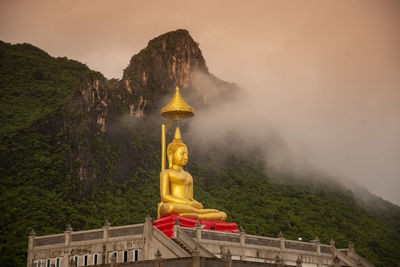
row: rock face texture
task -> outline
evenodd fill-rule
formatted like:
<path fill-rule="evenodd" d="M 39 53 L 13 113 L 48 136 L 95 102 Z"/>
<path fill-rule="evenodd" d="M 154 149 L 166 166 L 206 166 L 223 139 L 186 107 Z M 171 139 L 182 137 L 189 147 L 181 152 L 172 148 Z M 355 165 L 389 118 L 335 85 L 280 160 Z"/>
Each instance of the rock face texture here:
<path fill-rule="evenodd" d="M 176 30 L 162 35 L 149 41 L 148 46 L 132 57 L 129 64 L 124 70 L 122 80 L 106 80 L 100 76 L 90 80 L 82 80 L 81 85 L 75 89 L 71 102 L 74 112 L 82 112 L 89 115 L 89 123 L 91 130 L 97 133 L 107 131 L 108 123 L 123 114 L 128 114 L 132 117 L 140 117 L 159 112 L 160 106 L 165 105 L 166 96 L 174 94 L 175 83 L 178 82 L 185 99 L 192 100 L 193 105 L 197 108 L 203 108 L 217 100 L 233 98 L 238 93 L 239 89 L 237 85 L 220 80 L 209 72 L 199 46 L 192 38 L 187 30 Z"/>
<path fill-rule="evenodd" d="M 107 132 L 124 116 L 135 119 L 158 114 L 160 109 L 175 91 L 175 83 L 178 82 L 183 96 L 197 109 L 206 108 L 215 101 L 231 99 L 240 89 L 234 84 L 223 81 L 210 74 L 199 47 L 186 30 L 176 30 L 162 35 L 149 41 L 148 46 L 132 57 L 129 64 L 125 69 L 121 80 L 106 80 L 101 75 L 82 79 L 80 85 L 76 87 L 67 109 L 64 125 L 64 140 L 70 147 L 67 157 L 67 172 L 78 176 L 80 181 L 84 181 L 82 185 L 96 181 L 99 168 L 104 171 L 103 167 L 90 162 L 95 154 L 93 140 L 107 136 Z M 121 157 L 120 161 L 125 162 Z"/>
<path fill-rule="evenodd" d="M 72 98 L 66 110 L 63 128 L 63 142 L 69 145 L 68 153 L 66 156 L 66 169 L 71 173 L 78 176 L 80 181 L 86 180 L 89 178 L 95 178 L 95 170 L 90 168 L 90 161 L 92 157 L 91 140 L 103 134 L 106 130 L 106 126 L 109 120 L 110 106 L 111 102 L 109 93 L 110 91 L 106 86 L 106 80 L 99 77 L 82 79 L 80 85 L 74 90 Z"/>
<path fill-rule="evenodd" d="M 149 42 L 147 47 L 131 58 L 130 63 L 124 71 L 123 76 L 123 80 L 127 90 L 144 97 L 144 101 L 151 101 L 153 108 L 173 87 L 177 80 L 182 88 L 188 88 L 193 85 L 194 76 L 198 73 L 209 74 L 206 64 L 198 45 L 192 38 L 186 30 L 179 30 L 167 33 L 153 39 Z"/>
<path fill-rule="evenodd" d="M 147 47 L 131 58 L 129 66 L 124 70 L 123 79 L 131 82 L 133 86 L 141 88 L 152 88 L 158 85 L 162 88 L 167 89 L 167 85 L 171 86 L 171 81 L 179 81 L 184 87 L 188 87 L 191 83 L 193 73 L 197 71 L 205 73 L 209 73 L 206 64 L 198 45 L 192 38 L 186 30 L 176 30 L 178 31 L 169 32 L 153 39 L 149 42 Z"/>
<path fill-rule="evenodd" d="M 72 103 L 72 107 L 78 112 L 80 111 L 83 113 L 96 115 L 90 117 L 91 121 L 88 123 L 90 128 L 97 128 L 101 132 L 106 132 L 106 123 L 108 116 L 109 111 L 108 107 L 110 104 L 109 90 L 106 88 L 104 80 L 96 79 L 91 80 L 86 80 L 82 81 L 81 86 L 76 89 L 74 93 L 74 100 L 78 100 L 77 103 Z"/>
<path fill-rule="evenodd" d="M 210 103 L 210 96 L 215 97 L 225 94 L 232 94 L 239 89 L 236 85 L 221 80 L 210 74 L 198 44 L 192 38 L 187 30 L 176 30 L 162 35 L 151 40 L 146 48 L 142 50 L 131 58 L 130 63 L 124 71 L 123 76 L 123 81 L 124 87 L 128 93 L 137 97 L 131 104 L 133 114 L 139 117 L 147 112 L 158 111 L 164 97 L 174 92 L 175 82 L 179 82 L 180 87 L 184 96 L 191 98 L 196 102 L 196 106 L 201 108 Z"/>

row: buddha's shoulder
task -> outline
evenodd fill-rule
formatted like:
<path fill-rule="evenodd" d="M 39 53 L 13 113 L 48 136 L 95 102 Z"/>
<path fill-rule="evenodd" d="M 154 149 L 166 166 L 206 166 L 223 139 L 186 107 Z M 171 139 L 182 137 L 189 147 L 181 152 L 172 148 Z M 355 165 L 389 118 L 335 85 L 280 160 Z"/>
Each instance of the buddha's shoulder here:
<path fill-rule="evenodd" d="M 160 176 L 163 176 L 168 175 L 171 171 L 171 169 L 165 169 L 160 172 Z"/>
<path fill-rule="evenodd" d="M 170 175 L 177 176 L 187 176 L 192 177 L 189 173 L 183 170 L 181 171 L 174 170 L 172 169 L 165 169 L 160 172 L 160 176 Z"/>
<path fill-rule="evenodd" d="M 184 172 L 186 175 L 187 176 L 191 178 L 192 178 L 191 174 L 185 171 Z"/>
<path fill-rule="evenodd" d="M 161 175 L 167 175 L 176 174 L 183 173 L 182 171 L 178 171 L 171 169 L 165 169 L 161 171 L 160 174 Z"/>

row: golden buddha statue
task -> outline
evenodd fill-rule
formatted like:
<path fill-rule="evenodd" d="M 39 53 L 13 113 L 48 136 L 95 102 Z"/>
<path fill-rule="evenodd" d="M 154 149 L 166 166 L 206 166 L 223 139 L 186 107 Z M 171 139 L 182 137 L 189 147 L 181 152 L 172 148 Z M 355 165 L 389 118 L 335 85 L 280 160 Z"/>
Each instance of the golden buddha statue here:
<path fill-rule="evenodd" d="M 203 209 L 203 205 L 193 198 L 193 180 L 191 175 L 182 168 L 188 163 L 188 153 L 187 146 L 182 142 L 179 127 L 176 128 L 174 139 L 167 147 L 167 156 L 169 163 L 169 168 L 165 170 L 165 141 L 166 123 L 173 123 L 177 121 L 181 118 L 186 118 L 194 115 L 194 111 L 184 100 L 180 95 L 178 86 L 177 85 L 175 94 L 171 100 L 161 111 L 161 115 L 168 120 L 162 123 L 162 153 L 160 180 L 160 193 L 161 201 L 158 205 L 158 217 L 169 214 L 174 214 L 185 217 L 206 220 L 223 222 L 226 218 L 226 213 L 213 209 Z"/>
<path fill-rule="evenodd" d="M 159 215 L 162 216 L 166 214 L 175 214 L 180 216 L 204 220 L 223 221 L 226 219 L 226 213 L 213 209 L 203 209 L 203 205 L 194 199 L 193 198 L 193 180 L 191 175 L 182 168 L 188 163 L 188 153 L 187 146 L 182 142 L 179 127 L 177 127 L 175 133 L 174 139 L 168 146 L 167 151 L 167 155 L 169 163 L 169 168 L 160 172 L 160 187 L 161 203 L 159 203 Z"/>

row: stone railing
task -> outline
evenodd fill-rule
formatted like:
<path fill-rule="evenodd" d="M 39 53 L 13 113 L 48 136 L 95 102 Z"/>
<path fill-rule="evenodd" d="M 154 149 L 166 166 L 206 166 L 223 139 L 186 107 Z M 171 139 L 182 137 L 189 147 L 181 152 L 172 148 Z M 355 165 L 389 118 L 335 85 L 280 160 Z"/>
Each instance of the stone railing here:
<path fill-rule="evenodd" d="M 249 245 L 267 246 L 271 247 L 275 247 L 280 248 L 281 244 L 281 242 L 279 239 L 263 237 L 246 235 L 245 239 L 245 243 Z"/>
<path fill-rule="evenodd" d="M 143 235 L 144 231 L 144 224 L 135 224 L 137 225 L 120 226 L 114 227 L 106 226 L 101 229 L 73 232 L 72 229 L 67 229 L 64 234 L 59 234 L 43 236 L 30 235 L 30 249 L 39 248 L 43 246 L 67 246 L 82 242 L 95 242 L 111 240 L 125 237 L 139 235 Z"/>
<path fill-rule="evenodd" d="M 198 253 L 198 255 L 199 255 L 211 258 L 215 258 L 215 255 L 211 253 L 207 250 L 198 242 L 187 233 L 194 232 L 192 231 L 184 231 L 189 228 L 181 228 L 176 230 L 176 234 L 175 238 L 179 241 L 194 254 Z"/>
<path fill-rule="evenodd" d="M 236 243 L 240 243 L 240 236 L 237 234 L 231 233 L 225 232 L 227 233 L 220 233 L 213 231 L 202 231 L 201 235 L 201 239 L 204 240 L 204 239 L 220 241 L 231 242 Z"/>
<path fill-rule="evenodd" d="M 332 247 L 327 245 L 320 245 L 320 251 L 321 253 L 332 254 Z"/>
<path fill-rule="evenodd" d="M 64 245 L 66 236 L 65 234 L 61 234 L 57 235 L 42 237 L 35 237 L 33 240 L 33 246 L 40 246 L 53 245 L 60 244 Z"/>
<path fill-rule="evenodd" d="M 302 250 L 304 251 L 317 252 L 317 245 L 312 243 L 295 241 L 285 241 L 284 248 L 291 249 Z"/>
<path fill-rule="evenodd" d="M 75 242 L 86 241 L 90 240 L 103 239 L 104 235 L 104 231 L 100 230 L 100 231 L 87 232 L 79 233 L 80 232 L 71 234 L 71 238 L 70 242 Z"/>
<path fill-rule="evenodd" d="M 242 246 L 256 246 L 269 247 L 273 249 L 286 250 L 297 250 L 299 251 L 329 254 L 332 254 L 334 248 L 330 245 L 324 245 L 317 242 L 309 242 L 289 240 L 285 239 L 283 236 L 276 238 L 267 237 L 263 237 L 252 235 L 245 234 L 243 231 L 238 233 L 224 232 L 220 232 L 209 230 L 205 230 L 199 227 L 192 228 L 180 227 L 180 228 L 185 234 L 198 241 L 207 243 L 208 242 L 218 242 L 218 241 L 230 243 L 234 246 L 236 244 Z"/>
<path fill-rule="evenodd" d="M 182 228 L 181 227 L 182 231 L 192 238 L 196 238 L 197 234 L 196 236 L 196 229 L 183 227 Z"/>

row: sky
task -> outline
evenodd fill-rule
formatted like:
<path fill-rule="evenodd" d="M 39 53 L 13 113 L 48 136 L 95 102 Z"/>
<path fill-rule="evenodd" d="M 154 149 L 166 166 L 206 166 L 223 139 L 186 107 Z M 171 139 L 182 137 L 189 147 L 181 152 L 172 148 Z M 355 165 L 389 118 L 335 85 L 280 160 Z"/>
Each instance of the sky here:
<path fill-rule="evenodd" d="M 93 69 L 101 72 L 108 78 L 120 78 L 131 57 L 145 47 L 150 39 L 169 31 L 181 28 L 187 29 L 199 45 L 211 73 L 224 80 L 236 83 L 246 91 L 246 97 L 231 105 L 226 105 L 215 110 L 213 116 L 201 115 L 196 119 L 203 128 L 219 137 L 231 130 L 256 141 L 271 129 L 281 137 L 287 147 L 287 155 L 281 157 L 276 155 L 277 161 L 291 162 L 293 169 L 316 168 L 345 181 L 354 181 L 387 200 L 400 205 L 400 1 L 357 0 L 339 1 L 332 0 L 276 1 L 262 0 L 240 1 L 152 1 L 60 0 L 56 1 L 0 0 L 0 39 L 7 42 L 18 43 L 27 42 L 39 47 L 53 56 L 63 56 L 81 61 Z"/>

